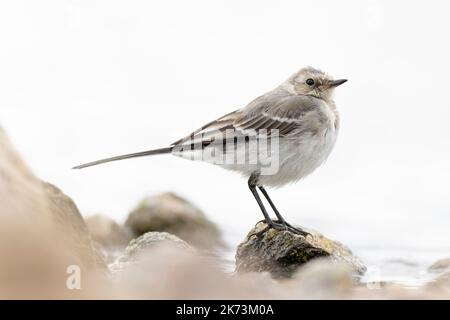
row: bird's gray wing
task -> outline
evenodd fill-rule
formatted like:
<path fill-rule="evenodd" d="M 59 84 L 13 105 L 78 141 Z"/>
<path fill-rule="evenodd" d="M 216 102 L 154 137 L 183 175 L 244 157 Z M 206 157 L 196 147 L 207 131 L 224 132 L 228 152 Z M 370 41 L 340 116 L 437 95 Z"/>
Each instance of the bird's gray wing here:
<path fill-rule="evenodd" d="M 198 129 L 194 131 L 190 134 L 172 143 L 171 146 L 175 146 L 195 144 L 208 144 L 213 141 L 215 136 L 217 136 L 217 132 L 222 132 L 228 129 L 233 129 L 233 123 L 238 114 L 239 114 L 240 110 L 236 110 L 206 124 Z"/>
<path fill-rule="evenodd" d="M 171 147 L 190 147 L 193 149 L 199 147 L 203 148 L 217 144 L 221 145 L 224 139 L 237 139 L 242 137 L 255 135 L 265 129 L 269 137 L 274 129 L 280 137 L 291 135 L 296 132 L 300 133 L 314 130 L 316 123 L 320 118 L 317 114 L 317 99 L 311 97 L 274 93 L 270 93 L 257 98 L 243 109 L 236 110 L 208 123 L 185 137 L 173 143 Z"/>
<path fill-rule="evenodd" d="M 258 98 L 245 107 L 236 118 L 233 125 L 236 130 L 244 134 L 251 131 L 267 130 L 269 136 L 271 130 L 278 130 L 277 132 L 280 137 L 285 137 L 295 133 L 309 132 L 314 133 L 324 120 L 319 110 L 318 105 L 319 101 L 315 98 L 307 96 L 283 94 L 281 93 L 271 93 Z"/>

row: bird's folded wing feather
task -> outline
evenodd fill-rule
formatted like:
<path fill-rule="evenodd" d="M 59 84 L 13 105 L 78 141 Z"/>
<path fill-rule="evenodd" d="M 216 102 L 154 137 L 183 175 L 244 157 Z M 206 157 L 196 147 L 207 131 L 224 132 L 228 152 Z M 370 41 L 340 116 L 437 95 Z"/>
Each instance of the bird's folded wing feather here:
<path fill-rule="evenodd" d="M 317 110 L 317 102 L 312 98 L 305 96 L 283 95 L 272 94 L 259 97 L 242 109 L 234 111 L 203 126 L 189 135 L 173 143 L 172 146 L 176 146 L 188 144 L 201 144 L 205 146 L 211 144 L 217 137 L 219 133 L 225 133 L 226 130 L 230 130 L 227 134 L 227 138 L 234 138 L 228 134 L 234 131 L 234 136 L 239 137 L 256 134 L 262 130 L 267 130 L 267 135 L 271 135 L 271 130 L 278 130 L 277 133 L 280 137 L 287 136 L 295 132 L 301 132 L 308 131 L 313 129 L 314 123 L 311 119 L 319 121 Z"/>
<path fill-rule="evenodd" d="M 177 146 L 187 144 L 195 144 L 204 142 L 209 143 L 212 141 L 214 135 L 219 131 L 224 131 L 227 129 L 233 129 L 233 123 L 237 113 L 239 113 L 239 110 L 235 110 L 215 120 L 210 122 L 196 130 L 191 133 L 183 138 L 178 140 L 171 144 L 171 146 Z"/>
<path fill-rule="evenodd" d="M 269 135 L 271 130 L 277 130 L 278 136 L 283 137 L 288 136 L 295 132 L 308 130 L 309 125 L 307 119 L 311 118 L 312 115 L 317 113 L 316 103 L 313 98 L 307 96 L 287 95 L 278 95 L 274 94 L 269 96 L 265 96 L 256 100 L 242 110 L 240 116 L 235 119 L 234 125 L 235 129 L 243 133 L 255 130 L 267 130 Z"/>

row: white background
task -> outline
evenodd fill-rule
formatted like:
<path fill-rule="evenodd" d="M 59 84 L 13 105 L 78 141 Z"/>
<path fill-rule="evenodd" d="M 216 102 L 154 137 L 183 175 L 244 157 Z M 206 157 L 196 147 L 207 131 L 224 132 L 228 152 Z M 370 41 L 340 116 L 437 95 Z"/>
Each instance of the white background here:
<path fill-rule="evenodd" d="M 342 116 L 342 129 L 335 149 L 326 164 L 300 183 L 272 191 L 272 197 L 288 220 L 313 228 L 352 246 L 413 248 L 414 252 L 450 247 L 449 226 L 450 137 L 449 128 L 450 104 L 449 46 L 448 33 L 450 29 L 449 6 L 445 1 L 200 1 L 95 1 L 2 1 L 0 5 L 0 122 L 31 167 L 41 177 L 57 185 L 73 198 L 84 215 L 103 212 L 121 222 L 142 197 L 166 190 L 174 191 L 193 201 L 224 229 L 228 238 L 240 239 L 261 216 L 244 180 L 239 176 L 214 166 L 166 156 L 130 160 L 78 171 L 70 170 L 72 166 L 99 158 L 164 146 L 211 120 L 246 104 L 257 96 L 273 88 L 299 68 L 309 65 L 323 69 L 337 78 L 346 78 L 350 81 L 337 89 L 336 100 Z"/>

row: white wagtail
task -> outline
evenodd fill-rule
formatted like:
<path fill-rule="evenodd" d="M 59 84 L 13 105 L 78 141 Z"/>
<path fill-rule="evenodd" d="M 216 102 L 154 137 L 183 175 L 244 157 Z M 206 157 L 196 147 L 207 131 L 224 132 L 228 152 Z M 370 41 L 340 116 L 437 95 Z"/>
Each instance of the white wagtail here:
<path fill-rule="evenodd" d="M 333 98 L 334 88 L 344 83 L 346 79 L 334 80 L 327 74 L 311 67 L 306 67 L 295 73 L 275 89 L 255 99 L 245 107 L 227 114 L 211 122 L 167 147 L 113 157 L 88 163 L 73 168 L 78 169 L 118 160 L 144 156 L 169 153 L 186 158 L 192 159 L 192 155 L 201 151 L 202 156 L 198 159 L 218 164 L 225 168 L 242 173 L 248 180 L 248 185 L 262 212 L 268 227 L 280 230 L 286 230 L 305 236 L 307 232 L 286 222 L 273 203 L 264 187 L 279 187 L 291 182 L 295 182 L 311 173 L 326 160 L 334 146 L 339 129 L 339 116 Z M 263 158 L 267 158 L 267 149 L 264 153 L 259 143 L 256 148 L 251 148 L 251 138 L 255 138 L 259 141 L 264 139 L 270 142 L 270 154 L 272 158 L 276 156 L 277 162 L 276 170 L 264 171 Z M 231 160 L 218 162 L 216 158 L 213 162 L 204 158 L 205 150 L 232 156 Z M 258 193 L 257 188 L 261 191 L 276 215 L 277 220 L 272 220 L 266 210 Z M 245 161 L 236 161 L 239 154 L 244 156 Z M 277 143 L 274 148 L 275 138 Z"/>

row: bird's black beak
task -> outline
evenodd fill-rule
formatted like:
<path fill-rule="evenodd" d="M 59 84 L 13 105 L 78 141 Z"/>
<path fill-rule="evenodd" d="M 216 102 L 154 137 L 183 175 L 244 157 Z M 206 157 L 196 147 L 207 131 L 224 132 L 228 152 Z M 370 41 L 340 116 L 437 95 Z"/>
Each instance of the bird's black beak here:
<path fill-rule="evenodd" d="M 336 80 L 333 80 L 329 82 L 329 86 L 332 87 L 336 87 L 348 81 L 347 79 L 340 79 Z"/>

